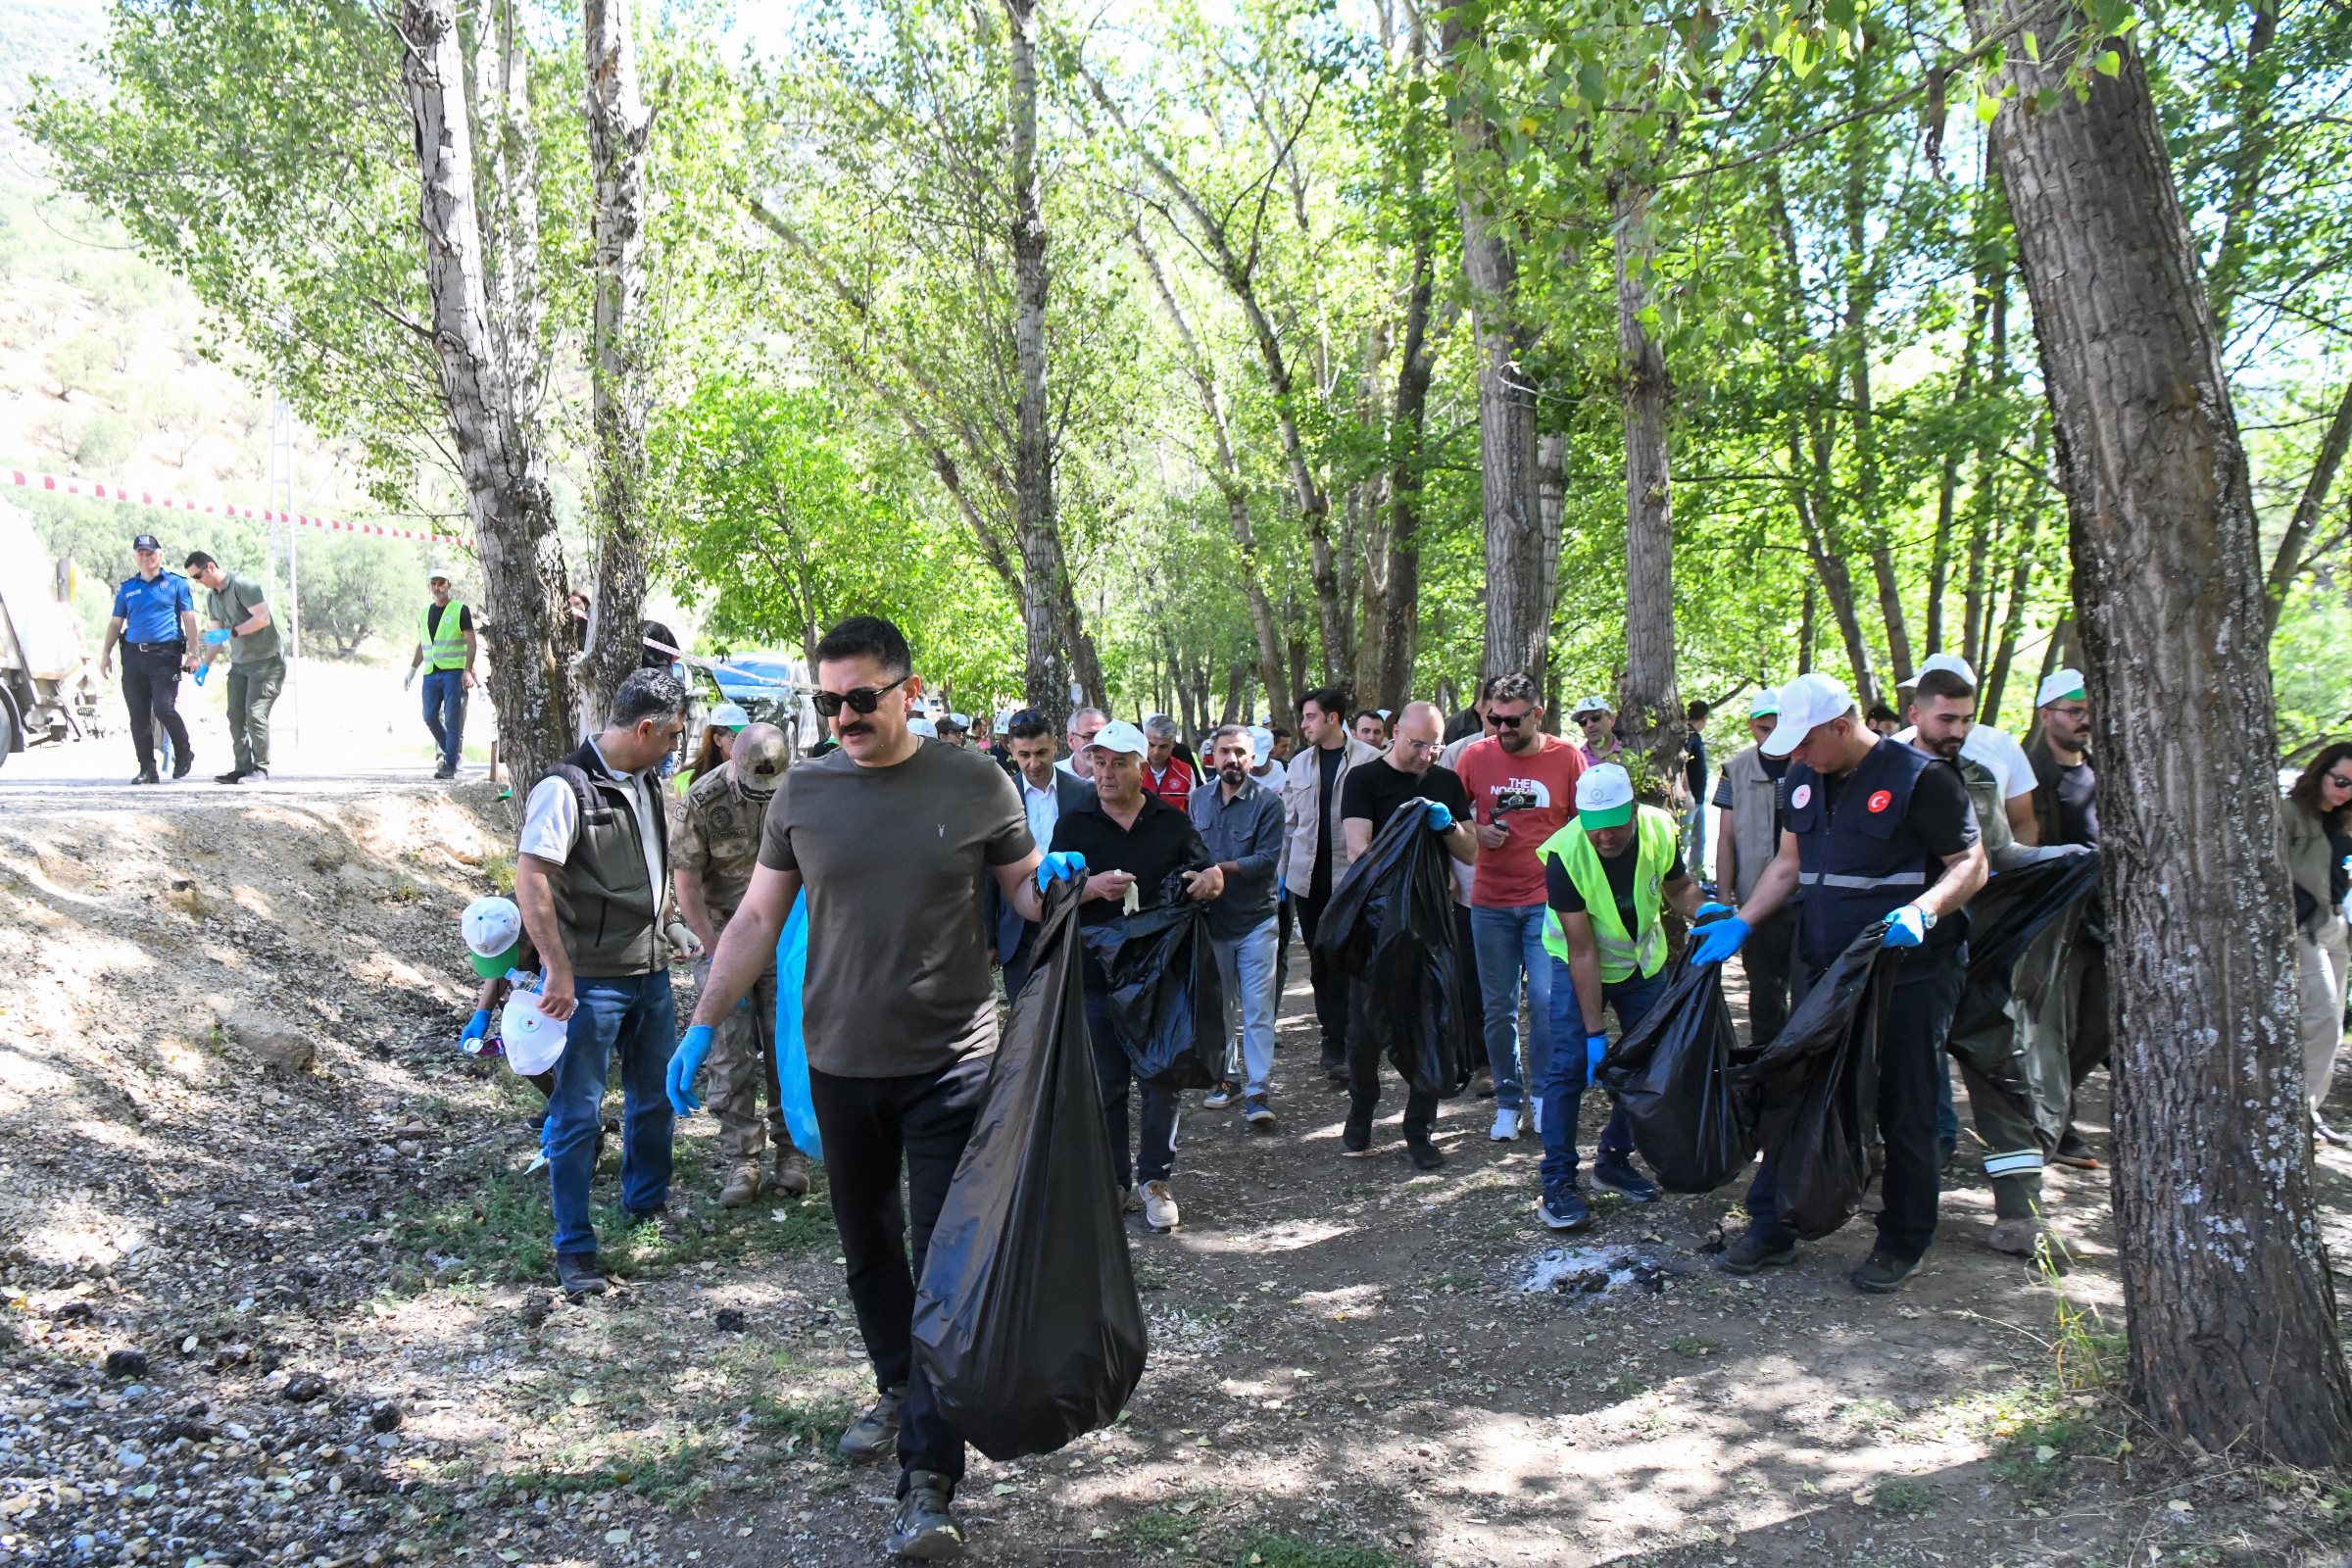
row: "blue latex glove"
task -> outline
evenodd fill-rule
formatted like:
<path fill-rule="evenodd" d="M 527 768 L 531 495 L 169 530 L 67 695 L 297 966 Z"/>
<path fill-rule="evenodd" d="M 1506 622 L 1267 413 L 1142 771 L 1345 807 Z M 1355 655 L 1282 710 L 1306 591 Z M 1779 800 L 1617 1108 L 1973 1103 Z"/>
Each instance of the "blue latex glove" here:
<path fill-rule="evenodd" d="M 1608 1048 L 1609 1040 L 1605 1031 L 1594 1031 L 1588 1035 L 1586 1046 L 1589 1084 L 1596 1081 L 1597 1070 Z"/>
<path fill-rule="evenodd" d="M 1428 807 L 1425 818 L 1428 828 L 1434 832 L 1446 832 L 1451 828 L 1454 821 L 1448 808 L 1442 804 L 1432 803 Z"/>
<path fill-rule="evenodd" d="M 1693 930 L 1698 944 L 1690 956 L 1693 963 L 1718 963 L 1738 953 L 1750 933 L 1749 924 L 1736 913 Z"/>
<path fill-rule="evenodd" d="M 193 672 L 195 685 L 201 688 L 205 683 L 211 664 L 208 662 L 199 664 Z"/>
<path fill-rule="evenodd" d="M 490 1013 L 485 1009 L 477 1009 L 473 1013 L 461 1036 L 461 1046 L 483 1039 L 486 1035 L 490 1020 Z"/>
<path fill-rule="evenodd" d="M 217 646 L 225 644 L 230 641 L 232 634 L 230 630 L 225 628 L 216 628 L 202 633 L 203 642 Z"/>
<path fill-rule="evenodd" d="M 712 1045 L 713 1031 L 710 1026 L 695 1025 L 687 1031 L 669 1061 L 666 1077 L 666 1092 L 675 1112 L 682 1117 L 702 1108 L 702 1101 L 693 1094 L 693 1085 L 703 1066 Z"/>
<path fill-rule="evenodd" d="M 1693 916 L 1693 923 L 1704 921 L 1710 914 L 1731 913 L 1730 906 L 1718 902 L 1709 902 L 1701 905 Z"/>
<path fill-rule="evenodd" d="M 1923 945 L 1927 932 L 1924 913 L 1916 905 L 1906 905 L 1889 914 L 1887 929 L 1883 939 L 1883 946 L 1888 948 L 1911 948 Z"/>
<path fill-rule="evenodd" d="M 1044 855 L 1036 873 L 1037 885 L 1041 895 L 1053 881 L 1068 879 L 1081 880 L 1087 867 L 1083 854 L 1076 852 L 1054 852 Z"/>

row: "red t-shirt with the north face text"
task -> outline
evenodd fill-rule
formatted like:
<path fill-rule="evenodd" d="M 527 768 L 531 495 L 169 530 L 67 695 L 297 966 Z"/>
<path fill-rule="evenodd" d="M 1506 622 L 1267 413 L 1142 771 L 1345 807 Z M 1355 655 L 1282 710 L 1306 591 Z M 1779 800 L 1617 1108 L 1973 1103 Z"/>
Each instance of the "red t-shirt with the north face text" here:
<path fill-rule="evenodd" d="M 1456 765 L 1480 825 L 1494 823 L 1498 806 L 1506 808 L 1500 820 L 1509 830 L 1509 838 L 1498 850 L 1480 845 L 1471 901 L 1476 907 L 1523 907 L 1545 903 L 1545 880 L 1537 850 L 1573 815 L 1576 783 L 1587 765 L 1579 747 L 1547 734 L 1541 747 L 1515 755 L 1504 750 L 1494 737 L 1482 738 L 1464 750 Z"/>

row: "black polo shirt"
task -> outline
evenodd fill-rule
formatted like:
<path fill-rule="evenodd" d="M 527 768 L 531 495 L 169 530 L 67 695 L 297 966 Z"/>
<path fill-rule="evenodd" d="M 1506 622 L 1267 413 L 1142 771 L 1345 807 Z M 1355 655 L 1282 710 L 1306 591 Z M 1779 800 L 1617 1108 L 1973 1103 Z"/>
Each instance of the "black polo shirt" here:
<path fill-rule="evenodd" d="M 1140 907 L 1154 907 L 1171 901 L 1164 894 L 1171 872 L 1201 869 L 1215 862 L 1187 814 L 1148 792 L 1132 828 L 1123 828 L 1102 808 L 1100 797 L 1090 791 L 1084 802 L 1059 812 L 1051 847 L 1054 853 L 1077 852 L 1085 857 L 1088 876 L 1111 869 L 1135 875 Z M 1081 905 L 1080 923 L 1096 926 L 1121 917 L 1122 901 L 1093 900 Z"/>

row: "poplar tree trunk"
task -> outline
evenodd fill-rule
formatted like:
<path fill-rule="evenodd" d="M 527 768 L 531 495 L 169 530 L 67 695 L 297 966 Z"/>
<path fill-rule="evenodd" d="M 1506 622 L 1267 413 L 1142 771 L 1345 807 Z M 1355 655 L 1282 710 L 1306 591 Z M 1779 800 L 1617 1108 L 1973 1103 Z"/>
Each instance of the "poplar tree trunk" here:
<path fill-rule="evenodd" d="M 1435 347 L 1429 331 L 1434 286 L 1433 240 L 1425 226 L 1417 228 L 1393 416 L 1386 581 L 1374 693 L 1378 706 L 1399 710 L 1412 697 L 1412 675 L 1417 655 L 1420 510 L 1424 485 L 1423 453 L 1428 398 L 1434 372 Z"/>
<path fill-rule="evenodd" d="M 647 581 L 643 486 L 649 369 L 642 255 L 648 195 L 647 146 L 654 117 L 641 98 L 628 0 L 585 0 L 586 127 L 594 192 L 592 230 L 594 299 L 590 345 L 592 466 L 590 505 L 598 554 L 587 644 L 580 673 L 580 725 L 591 734 L 601 727 L 616 687 L 642 663 L 643 601 Z"/>
<path fill-rule="evenodd" d="M 1671 780 L 1687 728 L 1676 681 L 1671 477 L 1666 423 L 1671 385 L 1661 346 L 1650 335 L 1641 316 L 1649 305 L 1646 192 L 1626 185 L 1615 193 L 1614 260 L 1627 514 L 1626 662 L 1618 693 L 1618 732 L 1631 748 L 1647 754 L 1661 783 Z"/>
<path fill-rule="evenodd" d="M 489 653 L 489 687 L 499 715 L 499 739 L 519 799 L 548 765 L 571 750 L 566 679 L 553 653 L 551 629 L 566 612 L 564 556 L 542 456 L 488 300 L 481 220 L 476 202 L 474 146 L 465 90 L 465 69 L 453 0 L 404 0 L 402 76 L 415 129 L 420 183 L 420 230 L 439 386 L 483 572 L 488 613 L 476 624 Z"/>
<path fill-rule="evenodd" d="M 2352 1460 L 2352 1396 L 2317 1214 L 2298 1036 L 2289 882 L 2279 855 L 2277 755 L 2254 501 L 2215 331 L 2138 53 L 2128 38 L 2088 46 L 2119 52 L 2118 75 L 2092 74 L 2082 104 L 2051 71 L 2013 54 L 2007 69 L 2020 93 L 2002 106 L 1998 140 L 2068 497 L 2077 616 L 2093 717 L 2113 988 L 2117 1216 L 2134 1404 L 2161 1435 L 2297 1466 L 2336 1466 Z M 1969 18 L 1980 38 L 2014 21 L 2055 42 L 2082 23 L 2071 5 L 1973 2 Z M 2044 85 L 2059 89 L 2037 114 L 2026 109 Z"/>

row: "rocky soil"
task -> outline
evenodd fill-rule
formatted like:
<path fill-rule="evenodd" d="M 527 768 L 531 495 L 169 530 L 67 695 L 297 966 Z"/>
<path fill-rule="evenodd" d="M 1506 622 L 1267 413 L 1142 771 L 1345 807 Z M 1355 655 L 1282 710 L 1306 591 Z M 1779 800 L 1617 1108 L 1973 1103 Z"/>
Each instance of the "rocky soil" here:
<path fill-rule="evenodd" d="M 186 794 L 153 808 L 46 795 L 0 812 L 0 1562 L 275 1566 L 876 1563 L 893 1478 L 834 1460 L 830 1441 L 871 1391 L 821 1197 L 719 1210 L 708 1117 L 686 1129 L 671 1237 L 600 1223 L 625 1287 L 575 1305 L 549 1290 L 532 1090 L 449 1049 L 469 1003 L 456 912 L 505 874 L 503 810 L 478 784 L 448 792 L 401 785 L 318 798 Z M 2059 1280 L 1984 1250 L 1991 1212 L 1982 1182 L 1957 1168 L 1931 1267 L 1899 1298 L 1860 1298 L 1842 1278 L 1868 1247 L 1859 1224 L 1754 1282 L 1710 1267 L 1740 1188 L 1636 1208 L 1610 1197 L 1572 1252 L 1535 1224 L 1536 1147 L 1487 1141 L 1485 1102 L 1446 1106 L 1443 1171 L 1415 1173 L 1389 1121 L 1367 1156 L 1341 1153 L 1338 1100 L 1316 1082 L 1301 972 L 1293 975 L 1271 1137 L 1247 1134 L 1229 1113 L 1188 1110 L 1177 1184 L 1184 1226 L 1132 1239 L 1153 1338 L 1151 1369 L 1123 1420 L 1051 1457 L 973 1466 L 960 1495 L 979 1561 L 1334 1568 L 1539 1563 L 2319 1564 L 2345 1561 L 2352 1494 L 2332 1479 L 2164 1451 L 2131 1426 L 2113 1390 L 2120 1321 L 2102 1171 L 2053 1176 L 2054 1216 L 2080 1262 Z M 2339 1256 L 2352 1162 L 2327 1153 L 2323 1173 Z"/>

